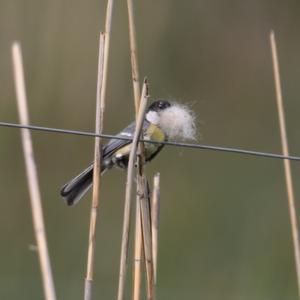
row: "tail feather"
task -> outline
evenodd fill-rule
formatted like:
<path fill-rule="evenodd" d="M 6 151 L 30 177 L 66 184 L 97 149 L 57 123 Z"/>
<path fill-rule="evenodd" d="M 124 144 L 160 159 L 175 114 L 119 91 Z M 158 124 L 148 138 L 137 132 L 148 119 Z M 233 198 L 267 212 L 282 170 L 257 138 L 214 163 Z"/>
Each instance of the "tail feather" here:
<path fill-rule="evenodd" d="M 75 205 L 88 190 L 91 187 L 93 179 L 93 165 L 90 165 L 90 166 L 77 176 L 67 183 L 62 187 L 60 193 L 61 195 L 69 206 Z"/>

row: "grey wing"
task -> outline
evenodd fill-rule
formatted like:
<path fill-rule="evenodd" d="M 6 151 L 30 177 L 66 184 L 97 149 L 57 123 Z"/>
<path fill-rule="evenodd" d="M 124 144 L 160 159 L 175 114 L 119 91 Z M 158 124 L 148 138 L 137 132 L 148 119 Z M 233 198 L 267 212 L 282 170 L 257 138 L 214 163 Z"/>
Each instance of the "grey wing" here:
<path fill-rule="evenodd" d="M 102 152 L 103 158 L 104 158 L 108 157 L 114 153 L 119 149 L 126 145 L 131 143 L 131 140 L 113 139 L 111 139 L 108 143 L 103 146 Z M 133 137 L 133 133 L 135 129 L 135 122 L 134 122 L 117 134 L 116 137 L 122 137 L 127 138 L 125 137 L 131 138 Z"/>
<path fill-rule="evenodd" d="M 135 122 L 132 122 L 132 123 L 115 136 L 117 137 L 128 138 L 130 138 L 130 140 L 115 139 L 111 139 L 108 143 L 103 146 L 102 152 L 103 158 L 104 158 L 108 157 L 124 146 L 130 144 L 132 141 L 135 129 Z M 143 130 L 145 131 L 149 124 L 149 122 L 145 120 L 143 126 Z"/>

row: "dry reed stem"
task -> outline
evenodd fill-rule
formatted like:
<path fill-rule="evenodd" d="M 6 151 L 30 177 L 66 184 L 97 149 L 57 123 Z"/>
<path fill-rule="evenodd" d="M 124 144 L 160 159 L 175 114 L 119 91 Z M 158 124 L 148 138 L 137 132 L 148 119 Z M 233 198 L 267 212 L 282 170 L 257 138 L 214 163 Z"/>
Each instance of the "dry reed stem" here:
<path fill-rule="evenodd" d="M 89 240 L 88 249 L 87 266 L 87 270 L 85 282 L 84 297 L 85 300 L 90 300 L 92 297 L 92 292 L 93 272 L 94 264 L 95 242 L 96 224 L 98 212 L 99 199 L 99 195 L 101 172 L 101 163 L 102 159 L 101 150 L 101 137 L 95 137 L 94 156 L 93 183 L 92 205 L 91 208 L 90 219 Z M 105 38 L 105 34 L 100 32 L 99 46 L 98 69 L 97 91 L 96 102 L 95 132 L 98 134 L 101 134 L 103 130 L 103 120 L 105 101 L 105 94 L 103 91 L 105 83 L 104 76 L 104 60 Z"/>
<path fill-rule="evenodd" d="M 146 268 L 147 282 L 147 300 L 155 300 L 154 285 L 153 260 L 152 259 L 152 244 L 151 221 L 150 202 L 150 198 L 148 184 L 145 174 L 138 176 L 138 194 L 140 198 L 140 203 L 142 223 L 143 243 L 143 247 L 144 251 Z"/>
<path fill-rule="evenodd" d="M 134 98 L 136 117 L 137 118 L 140 102 L 140 82 L 139 78 L 138 57 L 137 49 L 136 32 L 134 16 L 133 0 L 127 0 L 128 11 L 129 25 L 130 48 L 132 75 L 133 88 L 134 94 Z M 135 237 L 134 259 L 133 274 L 133 300 L 140 300 L 141 275 L 142 251 L 142 235 L 140 213 L 140 208 L 139 197 L 137 196 L 136 200 Z M 143 153 L 143 151 L 140 152 Z"/>
<path fill-rule="evenodd" d="M 153 183 L 153 188 L 151 206 L 151 219 L 152 231 L 151 229 L 152 235 L 152 251 L 153 261 L 154 281 L 155 286 L 157 282 L 157 260 L 158 254 L 157 256 L 158 248 L 158 236 L 159 220 L 160 198 L 160 174 L 158 173 L 154 176 Z"/>
<path fill-rule="evenodd" d="M 140 141 L 138 145 L 137 156 L 137 167 L 136 180 L 137 184 L 136 203 L 136 215 L 135 222 L 136 220 L 135 226 L 136 230 L 135 231 L 135 245 L 133 273 L 133 287 L 132 300 L 139 300 L 141 292 L 141 275 L 143 256 L 143 249 L 142 244 L 143 246 L 142 226 L 141 205 L 141 195 L 144 195 L 146 192 L 144 188 L 143 180 L 144 176 L 144 168 L 145 158 L 144 143 Z M 142 132 L 139 139 L 144 139 Z"/>
<path fill-rule="evenodd" d="M 131 0 L 127 0 L 128 11 L 129 21 L 129 25 L 130 47 L 131 59 L 133 84 L 134 94 L 135 105 L 136 117 L 139 110 L 140 98 L 140 83 L 139 79 L 138 60 L 137 44 L 136 37 L 136 29 L 135 25 L 134 14 L 133 1 Z"/>
<path fill-rule="evenodd" d="M 284 163 L 285 178 L 286 182 L 288 201 L 290 217 L 292 235 L 296 268 L 298 289 L 298 295 L 300 299 L 300 259 L 299 238 L 296 212 L 294 192 L 290 162 L 289 160 L 285 159 L 283 163 Z M 285 114 L 284 110 L 282 93 L 279 67 L 277 51 L 275 35 L 273 31 L 271 31 L 270 36 L 271 47 L 273 64 L 274 71 L 274 75 L 276 94 L 277 105 L 279 118 L 280 131 L 282 147 L 283 155 L 288 156 L 289 154 L 288 141 L 286 129 Z"/>
<path fill-rule="evenodd" d="M 107 4 L 105 26 L 105 32 L 100 34 L 99 48 L 98 69 L 96 111 L 96 118 L 95 122 L 96 131 L 98 134 L 102 133 L 105 105 L 107 82 L 108 64 L 110 41 L 111 28 L 112 24 L 113 0 L 108 0 Z M 91 299 L 93 275 L 95 245 L 95 237 L 96 223 L 98 211 L 99 199 L 99 194 L 101 166 L 101 142 L 100 138 L 96 138 L 95 141 L 94 160 L 93 181 L 93 195 L 90 219 L 89 242 L 88 248 L 87 269 L 85 284 L 84 299 L 89 300 Z"/>
<path fill-rule="evenodd" d="M 136 201 L 136 208 L 135 229 L 135 240 L 134 253 L 133 278 L 132 299 L 135 300 L 139 300 L 140 298 L 141 282 L 141 272 L 142 258 L 143 260 L 142 253 L 142 234 L 141 225 L 140 204 L 139 197 L 137 194 Z"/>
<path fill-rule="evenodd" d="M 41 197 L 38 180 L 38 176 L 36 167 L 30 130 L 26 129 L 21 129 L 22 142 L 25 162 L 28 186 L 30 194 L 31 207 L 33 220 L 34 229 L 37 245 L 39 260 L 42 276 L 45 299 L 50 300 L 55 300 L 56 296 L 48 250 L 42 208 Z M 21 125 L 29 125 L 29 119 L 25 83 L 23 65 L 21 47 L 18 42 L 14 42 L 12 46 L 12 54 L 14 74 L 15 87 L 17 99 L 19 117 Z"/>
<path fill-rule="evenodd" d="M 138 142 L 143 124 L 146 108 L 148 95 L 147 94 L 147 84 L 146 80 L 144 80 L 142 92 L 139 112 L 138 117 L 136 121 L 136 127 L 132 143 L 131 148 L 128 165 L 127 175 L 126 190 L 125 196 L 124 217 L 123 226 L 122 241 L 121 250 L 120 267 L 119 280 L 118 295 L 117 300 L 124 300 L 125 285 L 127 264 L 128 254 L 128 246 L 129 236 L 130 222 L 131 200 L 132 188 L 134 172 L 134 164 L 136 160 L 136 155 Z"/>

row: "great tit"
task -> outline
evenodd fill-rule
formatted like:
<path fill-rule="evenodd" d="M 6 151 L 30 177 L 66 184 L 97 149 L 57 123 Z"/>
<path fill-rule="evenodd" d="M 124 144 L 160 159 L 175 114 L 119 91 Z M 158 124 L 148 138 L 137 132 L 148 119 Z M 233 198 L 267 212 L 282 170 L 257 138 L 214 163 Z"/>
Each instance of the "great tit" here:
<path fill-rule="evenodd" d="M 143 126 L 143 138 L 146 140 L 151 140 L 159 142 L 165 141 L 169 138 L 167 132 L 159 125 L 161 124 L 162 112 L 171 107 L 171 105 L 168 101 L 162 100 L 157 100 L 151 104 L 147 110 Z M 111 139 L 108 143 L 104 145 L 102 149 L 101 171 L 101 175 L 107 170 L 113 167 L 118 167 L 123 169 L 127 168 L 131 146 L 131 141 L 129 140 Z M 89 189 L 91 187 L 93 179 L 93 163 L 81 173 L 63 186 L 60 193 L 63 198 L 69 206 L 75 205 Z M 145 142 L 145 158 L 146 162 L 150 161 L 160 152 L 164 145 L 163 144 L 149 143 Z M 132 139 L 135 129 L 135 121 L 119 133 L 116 137 L 131 137 Z"/>

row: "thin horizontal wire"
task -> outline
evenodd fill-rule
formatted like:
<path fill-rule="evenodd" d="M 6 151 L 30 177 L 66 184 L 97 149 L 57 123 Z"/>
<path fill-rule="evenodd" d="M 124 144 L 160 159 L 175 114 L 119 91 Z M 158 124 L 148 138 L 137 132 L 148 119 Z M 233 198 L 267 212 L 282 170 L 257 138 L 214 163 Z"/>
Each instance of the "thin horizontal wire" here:
<path fill-rule="evenodd" d="M 142 140 L 140 141 L 156 144 L 162 144 L 172 146 L 187 148 L 207 150 L 213 151 L 233 153 L 245 155 L 262 157 L 278 159 L 286 159 L 296 161 L 300 161 L 300 156 L 287 156 L 273 153 L 257 151 L 226 147 L 206 145 L 204 144 L 197 144 L 177 142 L 163 141 L 165 142 L 159 142 L 152 140 Z M 102 134 L 98 135 L 92 132 L 80 131 L 55 128 L 45 127 L 30 125 L 24 125 L 12 123 L 4 122 L 0 122 L 0 126 L 4 127 L 19 128 L 24 128 L 32 130 L 54 133 L 68 134 L 75 135 L 91 137 L 100 137 L 106 139 L 110 139 L 112 138 L 122 140 L 133 140 L 129 137 L 123 137 L 107 134 Z"/>

